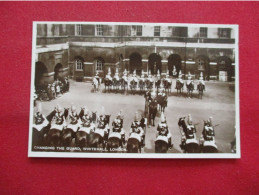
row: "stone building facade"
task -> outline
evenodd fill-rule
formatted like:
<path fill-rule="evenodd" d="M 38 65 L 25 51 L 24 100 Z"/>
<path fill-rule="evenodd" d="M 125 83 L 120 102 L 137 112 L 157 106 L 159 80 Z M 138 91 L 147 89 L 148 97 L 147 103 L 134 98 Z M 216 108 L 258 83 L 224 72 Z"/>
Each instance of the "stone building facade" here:
<path fill-rule="evenodd" d="M 190 73 L 197 78 L 201 71 L 206 79 L 217 79 L 225 81 L 229 81 L 234 78 L 235 62 L 235 45 L 236 41 L 235 32 L 235 28 L 219 27 L 199 25 L 187 25 L 143 24 L 125 24 L 125 25 L 113 23 L 94 24 L 66 23 L 62 24 L 56 23 L 37 23 L 36 53 L 35 72 L 36 75 L 35 84 L 38 85 L 46 84 L 53 81 L 57 78 L 62 79 L 67 75 L 76 80 L 83 80 L 84 78 L 91 77 L 98 72 L 100 76 L 105 76 L 110 67 L 113 75 L 117 67 L 121 74 L 125 69 L 131 74 L 135 69 L 138 75 L 143 70 L 146 74 L 150 71 L 154 75 L 159 69 L 163 76 L 169 69 L 170 75 L 175 66 L 177 72 L 181 71 L 184 75 Z"/>

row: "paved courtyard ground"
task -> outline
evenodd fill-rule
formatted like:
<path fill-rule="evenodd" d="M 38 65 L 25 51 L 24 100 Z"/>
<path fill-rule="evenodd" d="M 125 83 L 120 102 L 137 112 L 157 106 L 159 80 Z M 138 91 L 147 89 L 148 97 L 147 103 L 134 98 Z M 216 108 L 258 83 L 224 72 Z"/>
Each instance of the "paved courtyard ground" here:
<path fill-rule="evenodd" d="M 203 120 L 205 120 L 212 115 L 213 119 L 214 125 L 219 124 L 215 129 L 216 139 L 216 143 L 220 152 L 229 153 L 231 152 L 230 143 L 235 137 L 235 101 L 234 84 L 230 83 L 211 81 L 206 82 L 206 90 L 202 100 L 198 98 L 198 94 L 195 90 L 193 98 L 189 98 L 184 95 L 178 97 L 174 88 L 175 84 L 175 79 L 173 82 L 172 92 L 168 99 L 168 106 L 165 111 L 166 116 L 169 129 L 172 135 L 172 142 L 174 145 L 173 149 L 169 150 L 168 153 L 178 153 L 182 152 L 179 146 L 181 141 L 181 137 L 178 125 L 178 118 L 191 113 L 194 124 L 199 123 L 196 128 L 197 128 L 197 137 L 200 137 L 203 129 Z M 63 107 L 70 107 L 72 103 L 77 107 L 78 113 L 81 107 L 86 106 L 91 111 L 97 111 L 97 115 L 101 110 L 101 107 L 104 106 L 106 114 L 111 114 L 111 122 L 116 116 L 121 109 L 124 116 L 124 127 L 126 134 L 126 140 L 128 137 L 131 123 L 134 119 L 135 111 L 143 115 L 145 103 L 143 95 L 105 93 L 103 84 L 101 90 L 94 94 L 92 84 L 88 82 L 76 82 L 72 80 L 70 82 L 70 91 L 54 100 L 47 102 L 41 102 L 43 112 L 46 116 L 52 111 L 57 104 L 59 104 Z M 160 122 L 160 112 L 158 112 L 155 123 L 157 123 L 155 127 L 147 128 L 146 135 L 146 146 L 142 151 L 145 153 L 154 153 L 154 144 L 157 124 Z M 186 94 L 186 89 L 184 89 L 184 94 Z"/>

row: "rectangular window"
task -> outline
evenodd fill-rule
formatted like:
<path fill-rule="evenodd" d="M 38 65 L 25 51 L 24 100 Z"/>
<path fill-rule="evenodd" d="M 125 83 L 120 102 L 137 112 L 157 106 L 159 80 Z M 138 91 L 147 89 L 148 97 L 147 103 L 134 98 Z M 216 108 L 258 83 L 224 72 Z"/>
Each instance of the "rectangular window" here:
<path fill-rule="evenodd" d="M 80 60 L 78 59 L 75 61 L 76 65 L 76 70 L 78 71 L 82 71 L 83 69 L 83 62 Z"/>
<path fill-rule="evenodd" d="M 138 36 L 142 36 L 142 26 L 136 26 L 136 35 Z"/>
<path fill-rule="evenodd" d="M 219 28 L 218 31 L 219 38 L 230 38 L 230 29 L 226 28 Z"/>
<path fill-rule="evenodd" d="M 97 60 L 96 63 L 96 70 L 99 71 L 103 71 L 103 62 L 101 60 Z"/>
<path fill-rule="evenodd" d="M 99 36 L 103 36 L 103 25 L 96 25 L 96 35 Z"/>
<path fill-rule="evenodd" d="M 80 24 L 76 24 L 75 27 L 75 35 L 82 35 L 82 25 Z"/>
<path fill-rule="evenodd" d="M 154 29 L 154 36 L 160 36 L 160 26 L 155 26 Z"/>
<path fill-rule="evenodd" d="M 179 27 L 173 27 L 172 32 L 172 36 L 175 37 L 179 37 L 180 34 Z"/>
<path fill-rule="evenodd" d="M 200 27 L 200 34 L 199 34 L 201 38 L 207 38 L 207 28 L 205 27 Z"/>
<path fill-rule="evenodd" d="M 186 27 L 173 27 L 172 30 L 172 37 L 187 37 L 188 33 L 188 28 Z"/>

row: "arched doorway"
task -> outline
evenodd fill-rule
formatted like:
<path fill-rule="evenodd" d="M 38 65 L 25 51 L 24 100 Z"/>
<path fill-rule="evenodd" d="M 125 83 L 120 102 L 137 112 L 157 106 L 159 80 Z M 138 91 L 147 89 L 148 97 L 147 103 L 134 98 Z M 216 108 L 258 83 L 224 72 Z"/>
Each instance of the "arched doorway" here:
<path fill-rule="evenodd" d="M 136 53 L 132 53 L 129 58 L 129 62 L 130 68 L 129 66 L 130 73 L 133 73 L 134 70 L 136 70 L 136 72 L 139 76 L 141 74 L 142 66 L 142 58 L 140 54 L 135 52 Z"/>
<path fill-rule="evenodd" d="M 182 61 L 180 56 L 177 54 L 171 54 L 168 58 L 168 66 L 169 74 L 172 76 L 173 67 L 175 66 L 177 72 L 177 76 L 178 78 L 179 71 L 182 70 L 182 64 L 181 60 Z"/>
<path fill-rule="evenodd" d="M 157 71 L 158 69 L 161 74 L 162 70 L 161 56 L 157 54 L 153 53 L 148 57 L 148 68 L 151 72 L 151 74 L 157 74 Z"/>
<path fill-rule="evenodd" d="M 200 57 L 199 55 L 196 59 L 196 66 L 197 68 L 196 73 L 197 79 L 202 71 L 203 72 L 203 76 L 205 80 L 209 80 L 210 78 L 210 74 L 209 59 L 207 56 L 201 55 Z"/>
<path fill-rule="evenodd" d="M 58 80 L 57 79 L 61 80 L 63 78 L 62 73 L 62 65 L 63 64 L 59 63 L 55 66 L 54 71 L 54 80 Z"/>
<path fill-rule="evenodd" d="M 217 69 L 219 76 L 223 76 L 227 77 L 227 81 L 231 81 L 232 80 L 232 76 L 234 76 L 234 68 L 232 66 L 232 61 L 229 57 L 225 56 L 222 56 L 217 59 Z"/>
<path fill-rule="evenodd" d="M 40 62 L 36 62 L 35 67 L 35 88 L 37 89 L 41 87 L 43 84 L 44 86 L 43 75 L 44 73 L 48 73 L 47 67 L 46 67 L 44 63 Z"/>

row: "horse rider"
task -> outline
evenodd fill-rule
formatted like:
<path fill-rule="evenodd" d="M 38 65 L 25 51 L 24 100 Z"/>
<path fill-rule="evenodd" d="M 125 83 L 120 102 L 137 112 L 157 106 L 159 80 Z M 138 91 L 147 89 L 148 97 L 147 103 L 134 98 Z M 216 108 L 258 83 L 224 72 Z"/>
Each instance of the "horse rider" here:
<path fill-rule="evenodd" d="M 189 84 L 193 83 L 192 77 L 190 73 L 191 72 L 189 72 L 186 83 L 186 85 L 191 85 Z"/>
<path fill-rule="evenodd" d="M 76 107 L 73 105 L 71 105 L 71 107 L 69 115 L 69 123 L 67 127 L 68 128 L 72 129 L 74 133 L 78 130 L 81 125 L 81 121 L 79 117 L 79 116 L 76 111 Z"/>
<path fill-rule="evenodd" d="M 140 81 L 141 79 L 144 83 L 145 81 L 145 76 L 143 70 L 142 71 Z"/>
<path fill-rule="evenodd" d="M 145 144 L 145 133 L 142 126 L 140 121 L 138 121 L 138 114 L 136 111 L 135 115 L 134 120 L 131 125 L 129 136 L 130 138 L 133 137 L 137 139 L 141 144 L 144 148 Z"/>
<path fill-rule="evenodd" d="M 203 79 L 203 73 L 201 71 L 199 79 L 199 84 L 202 84 L 204 88 L 205 91 L 205 83 Z"/>
<path fill-rule="evenodd" d="M 114 120 L 112 124 L 112 128 L 113 126 L 112 130 L 109 135 L 109 139 L 111 137 L 115 137 L 119 138 L 122 142 L 123 143 L 125 143 L 125 132 L 123 128 L 123 117 L 121 115 L 121 111 Z"/>
<path fill-rule="evenodd" d="M 42 111 L 40 102 L 37 108 L 36 107 L 36 112 L 34 116 L 34 121 L 33 128 L 37 129 L 37 131 L 41 131 L 44 127 L 48 126 L 49 122 L 45 116 L 41 113 Z"/>
<path fill-rule="evenodd" d="M 178 82 L 182 83 L 183 86 L 184 84 L 184 82 L 182 78 L 182 74 L 180 70 L 178 78 L 176 80 L 176 84 Z M 176 87 L 175 88 L 176 90 Z"/>
<path fill-rule="evenodd" d="M 107 141 L 108 137 L 108 124 L 105 119 L 104 108 L 102 108 L 101 114 L 98 116 L 97 121 L 97 128 L 95 128 L 94 132 L 98 134 L 102 137 L 103 137 L 105 142 Z"/>
<path fill-rule="evenodd" d="M 94 78 L 98 81 L 99 85 L 101 81 L 100 80 L 99 73 L 97 72 Z"/>
<path fill-rule="evenodd" d="M 207 141 L 216 141 L 214 140 L 215 136 L 215 133 L 214 128 L 212 122 L 212 117 L 211 117 L 206 121 L 204 121 L 204 128 L 202 133 L 203 137 L 204 140 Z"/>
<path fill-rule="evenodd" d="M 82 117 L 81 122 L 82 120 L 81 126 L 79 130 L 84 131 L 89 134 L 93 131 L 94 131 L 95 125 L 92 123 L 91 118 L 89 114 L 89 112 L 85 107 L 84 111 L 84 115 Z"/>
<path fill-rule="evenodd" d="M 167 78 L 163 79 L 169 83 L 172 83 L 172 81 L 169 76 L 169 71 L 167 71 L 166 77 Z"/>
<path fill-rule="evenodd" d="M 116 68 L 116 71 L 114 77 L 115 80 L 118 81 L 120 80 L 118 70 L 118 68 Z"/>
<path fill-rule="evenodd" d="M 171 138 L 172 136 L 168 129 L 168 125 L 167 124 L 166 119 L 163 112 L 162 112 L 161 116 L 161 120 L 157 127 L 157 133 L 156 137 L 158 140 L 160 136 L 161 138 L 161 136 L 167 139 L 163 140 L 165 141 L 169 144 L 168 145 L 170 149 L 172 145 L 171 142 Z"/>
<path fill-rule="evenodd" d="M 173 68 L 173 72 L 172 73 L 174 78 L 178 77 L 177 76 L 177 72 L 175 66 Z"/>
<path fill-rule="evenodd" d="M 52 119 L 51 124 L 51 128 L 49 129 L 57 129 L 61 131 L 62 131 L 65 126 L 66 126 L 66 122 L 64 113 L 64 109 L 59 105 L 57 105 L 54 110 L 55 110 L 55 114 Z"/>
<path fill-rule="evenodd" d="M 151 81 L 149 82 L 152 83 L 154 82 L 151 74 L 151 72 L 150 70 L 148 76 L 147 80 Z"/>
<path fill-rule="evenodd" d="M 126 68 L 123 73 L 122 80 L 123 78 L 125 82 L 128 82 L 128 80 Z"/>
<path fill-rule="evenodd" d="M 110 69 L 109 70 L 105 78 L 111 81 L 112 81 L 112 79 Z"/>
<path fill-rule="evenodd" d="M 133 75 L 131 79 L 131 81 L 136 81 L 134 82 L 138 83 L 138 79 L 136 75 L 136 70 L 134 70 Z"/>

